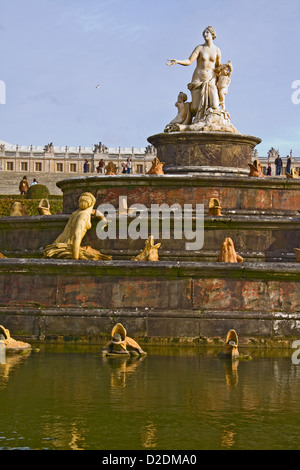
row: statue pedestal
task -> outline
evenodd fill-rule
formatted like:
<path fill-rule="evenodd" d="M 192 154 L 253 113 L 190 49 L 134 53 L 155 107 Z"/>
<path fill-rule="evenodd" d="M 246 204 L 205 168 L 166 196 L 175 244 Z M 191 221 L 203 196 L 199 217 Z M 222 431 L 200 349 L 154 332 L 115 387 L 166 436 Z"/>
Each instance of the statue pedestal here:
<path fill-rule="evenodd" d="M 148 137 L 148 141 L 157 149 L 157 156 L 161 162 L 165 162 L 164 171 L 166 174 L 187 173 L 219 173 L 242 174 L 249 174 L 249 169 L 248 164 L 252 162 L 252 151 L 255 146 L 261 142 L 261 139 L 253 136 L 236 133 L 222 132 L 181 132 L 161 133 Z"/>

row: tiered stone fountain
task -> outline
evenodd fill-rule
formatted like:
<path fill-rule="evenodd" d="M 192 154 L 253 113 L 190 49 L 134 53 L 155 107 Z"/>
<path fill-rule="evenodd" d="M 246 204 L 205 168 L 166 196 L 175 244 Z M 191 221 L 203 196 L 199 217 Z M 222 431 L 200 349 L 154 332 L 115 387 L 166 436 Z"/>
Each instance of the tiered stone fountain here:
<path fill-rule="evenodd" d="M 164 174 L 130 175 L 101 175 L 67 179 L 56 184 L 63 191 L 64 209 L 62 215 L 50 216 L 1 218 L 1 251 L 8 258 L 0 260 L 1 311 L 0 322 L 20 337 L 51 340 L 102 341 L 104 336 L 109 337 L 113 325 L 120 321 L 136 338 L 154 341 L 184 341 L 198 343 L 225 337 L 229 329 L 238 330 L 240 343 L 288 341 L 300 335 L 300 268 L 294 249 L 300 247 L 300 180 L 292 178 L 249 176 L 253 149 L 261 140 L 252 136 L 240 134 L 232 124 L 224 104 L 232 70 L 232 63 L 221 65 L 219 49 L 213 44 L 214 30 L 209 26 L 204 32 L 205 43 L 195 49 L 188 61 L 170 61 L 168 65 L 198 63 L 189 87 L 193 99 L 189 104 L 184 93 L 179 94 L 177 105 L 178 114 L 162 133 L 147 138 L 156 147 L 158 160 L 163 163 Z M 109 261 L 42 259 L 44 248 L 55 240 L 65 226 L 71 213 L 77 209 L 79 196 L 84 192 L 91 192 L 96 198 L 96 206 L 108 203 L 117 208 L 126 197 L 128 206 L 142 204 L 150 210 L 151 204 L 194 204 L 203 204 L 205 211 L 203 248 L 187 252 L 185 238 L 155 239 L 160 244 L 159 261 L 132 261 L 133 257 L 144 248 L 145 240 L 121 239 L 98 240 L 95 221 L 85 237 L 85 244 L 113 258 Z M 223 243 L 226 238 L 232 239 L 239 262 L 228 262 L 218 257 Z M 209 207 L 210 200 L 219 201 L 218 211 L 214 213 Z M 128 225 L 133 218 L 128 214 Z"/>

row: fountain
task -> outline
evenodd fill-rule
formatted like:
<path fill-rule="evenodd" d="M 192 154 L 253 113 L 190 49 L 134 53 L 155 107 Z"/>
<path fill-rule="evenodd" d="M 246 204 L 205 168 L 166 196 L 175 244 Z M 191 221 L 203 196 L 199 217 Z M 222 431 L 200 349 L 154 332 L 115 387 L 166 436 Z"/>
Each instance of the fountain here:
<path fill-rule="evenodd" d="M 15 340 L 15 339 L 11 337 L 10 331 L 6 328 L 4 326 L 0 325 L 0 340 L 2 348 L 0 349 L 4 348 L 5 352 L 5 356 L 7 354 L 15 354 L 27 352 L 31 351 L 31 345 L 27 343 L 21 341 Z"/>
<path fill-rule="evenodd" d="M 224 358 L 235 359 L 239 357 L 238 344 L 238 336 L 236 331 L 232 329 L 227 333 L 227 334 L 224 347 L 223 348 L 220 352 L 219 355 L 220 358 Z"/>
<path fill-rule="evenodd" d="M 233 72 L 232 61 L 222 64 L 220 50 L 214 44 L 215 30 L 210 26 L 204 30 L 204 44 L 197 46 L 188 60 L 169 60 L 168 65 L 189 65 L 195 61 L 197 65 L 192 80 L 188 85 L 192 97 L 190 103 L 186 94 L 181 92 L 176 103 L 179 114 L 159 133 L 147 139 L 157 150 L 157 157 L 148 175 L 116 174 L 115 169 L 107 169 L 106 175 L 80 176 L 56 183 L 63 193 L 63 215 L 4 217 L 0 221 L 0 250 L 6 258 L 0 259 L 1 321 L 20 337 L 51 341 L 65 340 L 101 342 L 110 335 L 113 325 L 120 322 L 141 341 L 205 343 L 223 339 L 230 328 L 239 331 L 239 345 L 284 342 L 299 335 L 300 294 L 299 235 L 300 180 L 295 178 L 261 177 L 259 162 L 252 164 L 252 151 L 261 140 L 256 137 L 240 133 L 232 123 L 225 105 L 225 99 Z M 95 198 L 95 207 L 106 205 L 127 208 L 119 211 L 115 218 L 116 238 L 99 238 L 98 219 L 91 219 L 83 241 L 91 250 L 103 254 L 102 258 L 81 259 L 73 256 L 63 256 L 70 259 L 43 258 L 43 252 L 52 253 L 48 246 L 60 244 L 59 238 L 78 209 L 79 200 L 83 193 L 90 193 Z M 187 251 L 188 236 L 176 237 L 175 217 L 171 218 L 169 239 L 153 236 L 151 222 L 146 217 L 153 205 L 170 207 L 192 205 L 192 229 L 196 235 L 197 221 L 195 206 L 204 204 L 204 245 Z M 129 227 L 141 205 L 146 208 L 139 222 L 146 222 L 147 234 L 142 238 L 121 237 L 122 230 Z M 152 250 L 156 246 L 155 260 L 136 255 L 145 248 L 145 239 Z M 161 212 L 157 218 L 160 227 L 164 221 Z M 69 245 L 67 236 L 62 242 Z"/>
<path fill-rule="evenodd" d="M 140 346 L 138 343 L 127 335 L 127 331 L 121 323 L 117 323 L 113 328 L 111 332 L 111 339 L 101 350 L 102 355 L 106 356 L 115 356 L 119 357 L 123 356 L 138 355 L 143 356 L 147 354 Z"/>

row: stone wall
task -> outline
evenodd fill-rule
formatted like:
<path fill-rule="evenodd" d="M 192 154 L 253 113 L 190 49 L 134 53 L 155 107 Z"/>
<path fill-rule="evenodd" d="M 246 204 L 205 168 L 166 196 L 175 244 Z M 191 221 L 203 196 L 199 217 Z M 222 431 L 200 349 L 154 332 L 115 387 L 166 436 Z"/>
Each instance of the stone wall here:
<path fill-rule="evenodd" d="M 300 246 L 299 232 L 300 181 L 277 178 L 252 178 L 243 176 L 141 175 L 116 176 L 92 176 L 67 179 L 58 183 L 64 194 L 64 214 L 55 216 L 6 217 L 0 218 L 0 251 L 9 258 L 0 260 L 0 323 L 11 330 L 14 336 L 43 340 L 101 341 L 110 334 L 112 326 L 118 321 L 122 322 L 131 335 L 149 341 L 184 341 L 197 343 L 223 338 L 231 327 L 236 329 L 242 342 L 289 340 L 300 335 L 300 264 L 296 263 L 294 249 Z M 113 256 L 113 261 L 103 262 L 31 259 L 41 257 L 45 246 L 53 241 L 62 232 L 70 213 L 78 207 L 78 198 L 83 191 L 91 191 L 95 196 L 98 204 L 108 202 L 118 208 L 120 196 L 127 196 L 128 205 L 142 203 L 149 209 L 152 204 L 205 204 L 205 239 L 203 249 L 193 253 L 185 250 L 185 239 L 161 241 L 160 262 L 142 263 L 129 260 L 144 247 L 144 240 L 99 240 L 96 234 L 96 220 L 82 242 Z M 237 253 L 244 257 L 244 263 L 219 263 L 215 261 L 224 237 L 232 237 Z M 222 217 L 207 216 L 208 204 L 210 197 L 218 197 L 222 207 Z"/>
<path fill-rule="evenodd" d="M 124 177 L 122 175 L 110 176 L 101 179 L 97 176 L 83 177 L 62 180 L 58 184 L 63 193 L 64 199 L 64 213 L 70 213 L 77 209 L 78 200 L 81 193 L 88 190 L 93 193 L 97 200 L 96 204 L 109 203 L 118 207 L 120 196 L 127 196 L 128 206 L 138 203 L 143 204 L 149 207 L 153 204 L 166 204 L 171 205 L 175 203 L 182 205 L 187 204 L 203 204 L 207 209 L 210 198 L 218 198 L 224 211 L 245 211 L 249 214 L 253 211 L 258 211 L 263 215 L 269 213 L 275 215 L 296 215 L 300 206 L 300 180 L 294 179 L 285 180 L 281 178 L 252 178 L 248 176 L 236 176 L 232 177 L 227 175 L 205 176 L 189 174 L 191 175 L 135 175 Z"/>
<path fill-rule="evenodd" d="M 151 262 L 145 263 L 121 261 L 117 262 L 91 262 L 87 261 L 3 259 L 0 264 L 0 322 L 16 336 L 29 339 L 52 340 L 65 339 L 98 342 L 109 336 L 113 325 L 118 322 L 123 323 L 131 336 L 153 341 L 181 339 L 195 344 L 214 339 L 223 339 L 229 329 L 234 328 L 238 332 L 241 344 L 258 341 L 290 339 L 300 335 L 300 273 L 297 265 L 280 263 L 232 264 L 219 263 Z"/>
<path fill-rule="evenodd" d="M 174 239 L 173 222 L 170 223 L 170 239 L 157 238 L 154 242 L 160 242 L 159 259 L 166 261 L 215 261 L 220 251 L 221 245 L 226 237 L 232 238 L 237 252 L 248 262 L 274 262 L 278 261 L 289 262 L 296 262 L 296 256 L 293 249 L 300 247 L 300 217 L 269 217 L 238 215 L 223 216 L 222 218 L 212 217 L 206 215 L 204 221 L 204 244 L 201 249 L 190 251 L 186 250 L 186 238 Z M 44 216 L 0 217 L 0 241 L 1 251 L 5 256 L 18 258 L 25 257 L 41 257 L 45 247 L 53 242 L 63 230 L 68 220 L 68 214 Z M 81 245 L 88 245 L 95 249 L 112 256 L 113 260 L 129 260 L 143 249 L 145 240 L 140 238 L 136 240 L 129 238 L 112 240 L 108 238 L 104 240 L 99 240 L 96 231 L 98 220 L 94 219 L 92 225 L 92 229 L 88 231 Z M 151 221 L 148 220 L 148 234 L 151 235 Z M 131 223 L 133 217 L 128 217 L 127 224 Z M 116 221 L 117 235 L 119 222 L 117 217 Z M 194 222 L 193 231 L 197 230 Z M 163 226 L 160 218 L 159 225 Z"/>

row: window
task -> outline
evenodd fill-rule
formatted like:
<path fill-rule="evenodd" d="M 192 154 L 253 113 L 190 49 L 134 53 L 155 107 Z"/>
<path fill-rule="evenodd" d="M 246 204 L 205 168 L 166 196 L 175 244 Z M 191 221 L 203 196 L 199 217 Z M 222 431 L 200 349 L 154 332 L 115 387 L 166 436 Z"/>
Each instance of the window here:
<path fill-rule="evenodd" d="M 72 163 L 70 165 L 70 172 L 76 172 L 77 171 L 76 166 L 76 164 Z"/>
<path fill-rule="evenodd" d="M 136 170 L 137 174 L 142 174 L 144 172 L 144 168 L 143 164 L 137 164 L 136 166 Z"/>
<path fill-rule="evenodd" d="M 63 172 L 63 163 L 57 163 L 56 170 L 57 168 L 57 172 Z"/>
<path fill-rule="evenodd" d="M 7 162 L 7 171 L 12 171 L 14 170 L 14 166 L 13 162 Z"/>
<path fill-rule="evenodd" d="M 42 170 L 42 163 L 40 162 L 36 162 L 35 165 L 35 171 L 37 172 L 41 172 Z"/>
<path fill-rule="evenodd" d="M 23 172 L 27 172 L 28 170 L 28 163 L 26 162 L 21 162 L 21 171 Z"/>

